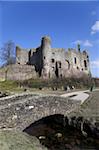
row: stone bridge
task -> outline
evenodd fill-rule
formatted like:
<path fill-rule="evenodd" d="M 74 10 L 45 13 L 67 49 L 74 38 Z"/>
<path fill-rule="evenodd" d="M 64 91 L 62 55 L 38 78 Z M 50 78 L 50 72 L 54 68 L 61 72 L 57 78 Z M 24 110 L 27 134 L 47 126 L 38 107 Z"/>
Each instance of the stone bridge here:
<path fill-rule="evenodd" d="M 63 97 L 59 96 L 45 95 L 36 94 L 28 93 L 24 93 L 22 94 L 9 96 L 1 98 L 0 99 L 0 128 L 10 128 L 22 130 L 29 126 L 32 122 L 33 123 L 38 120 L 51 115 L 57 114 L 61 114 L 66 115 L 80 105 L 80 101 L 75 101 L 68 98 Z"/>

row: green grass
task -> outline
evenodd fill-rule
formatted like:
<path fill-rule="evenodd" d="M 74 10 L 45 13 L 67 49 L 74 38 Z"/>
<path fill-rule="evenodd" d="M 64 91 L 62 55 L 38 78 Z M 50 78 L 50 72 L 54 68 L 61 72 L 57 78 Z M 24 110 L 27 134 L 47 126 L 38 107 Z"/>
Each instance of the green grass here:
<path fill-rule="evenodd" d="M 67 78 L 69 79 L 52 79 L 48 80 L 40 79 L 34 79 L 36 80 L 32 79 L 23 81 L 14 81 L 10 80 L 4 81 L 0 81 L 0 91 L 18 92 L 24 91 L 25 88 L 30 90 L 34 89 L 38 89 L 37 90 L 39 89 L 46 88 L 53 88 L 51 89 L 55 88 L 53 89 L 59 88 L 57 89 L 62 89 L 62 87 L 70 86 L 74 86 L 77 89 L 87 89 L 89 88 L 91 83 L 86 79 L 77 79 L 73 78 L 75 79 Z"/>
<path fill-rule="evenodd" d="M 6 81 L 0 81 L 0 91 L 2 91 L 6 92 L 4 91 L 9 92 L 15 92 L 22 91 L 21 87 L 20 89 L 17 82 L 16 81 L 12 81 L 8 80 Z"/>

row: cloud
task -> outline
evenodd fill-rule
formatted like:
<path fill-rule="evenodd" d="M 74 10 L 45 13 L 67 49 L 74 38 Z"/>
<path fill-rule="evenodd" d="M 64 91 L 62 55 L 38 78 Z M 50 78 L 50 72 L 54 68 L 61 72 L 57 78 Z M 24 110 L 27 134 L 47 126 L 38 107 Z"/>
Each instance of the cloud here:
<path fill-rule="evenodd" d="M 95 60 L 90 62 L 91 66 L 91 68 L 95 68 L 99 69 L 99 59 L 97 60 Z"/>
<path fill-rule="evenodd" d="M 93 45 L 89 40 L 85 40 L 83 43 L 83 46 L 90 47 L 94 46 Z"/>
<path fill-rule="evenodd" d="M 91 27 L 91 33 L 92 35 L 98 32 L 99 32 L 99 21 L 94 22 L 96 23 Z"/>
<path fill-rule="evenodd" d="M 73 42 L 72 43 L 76 45 L 79 44 L 83 45 L 85 47 L 92 47 L 93 46 L 92 42 L 91 42 L 88 40 L 83 40 L 85 41 L 81 40 L 77 40 Z"/>

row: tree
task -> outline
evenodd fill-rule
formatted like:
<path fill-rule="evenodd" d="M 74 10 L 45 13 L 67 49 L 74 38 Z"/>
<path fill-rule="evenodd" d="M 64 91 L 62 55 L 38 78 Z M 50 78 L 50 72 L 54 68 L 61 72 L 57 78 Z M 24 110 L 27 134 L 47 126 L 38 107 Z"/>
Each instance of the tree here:
<path fill-rule="evenodd" d="M 1 51 L 0 54 L 0 58 L 3 65 L 4 66 L 12 64 L 16 63 L 15 62 L 15 46 L 14 42 L 10 41 L 8 41 L 8 42 L 4 44 L 4 45 L 0 50 Z"/>
<path fill-rule="evenodd" d="M 2 48 L 0 50 L 0 60 L 1 58 L 0 63 L 2 64 L 2 68 L 3 66 L 5 70 L 5 80 L 9 79 L 8 78 L 7 75 L 8 77 L 8 72 L 11 66 L 11 64 L 14 64 L 15 62 L 15 46 L 14 42 L 10 41 L 6 42 Z M 8 67 L 5 67 L 6 66 Z"/>

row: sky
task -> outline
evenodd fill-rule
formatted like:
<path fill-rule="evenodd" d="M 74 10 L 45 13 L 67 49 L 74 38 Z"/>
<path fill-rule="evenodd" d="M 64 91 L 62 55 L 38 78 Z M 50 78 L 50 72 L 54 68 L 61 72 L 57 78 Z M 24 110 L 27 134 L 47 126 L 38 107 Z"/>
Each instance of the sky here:
<path fill-rule="evenodd" d="M 11 40 L 16 43 L 15 44 L 20 46 L 24 48 L 31 48 L 38 47 L 40 44 L 42 36 L 43 36 L 47 35 L 51 37 L 52 45 L 53 48 L 76 48 L 78 42 L 79 43 L 81 44 L 81 49 L 84 50 L 86 49 L 88 51 L 90 58 L 90 64 L 92 75 L 95 77 L 99 77 L 99 2 L 98 0 L 94 0 L 88 1 L 90 0 L 78 1 L 65 1 L 67 0 L 61 1 L 46 1 L 40 1 L 42 0 L 36 1 L 18 1 L 20 0 L 16 1 L 13 0 L 9 1 L 1 0 L 0 3 L 0 47 L 2 47 L 4 43 L 5 43 L 10 40 Z"/>

